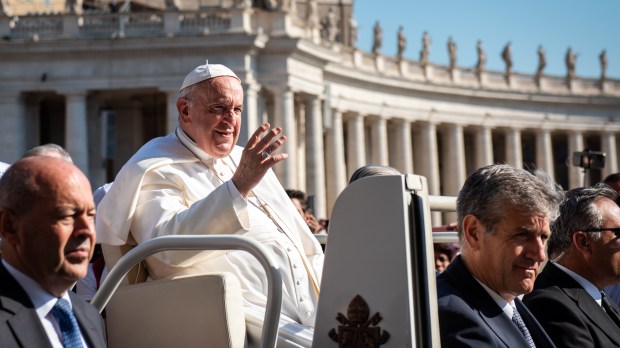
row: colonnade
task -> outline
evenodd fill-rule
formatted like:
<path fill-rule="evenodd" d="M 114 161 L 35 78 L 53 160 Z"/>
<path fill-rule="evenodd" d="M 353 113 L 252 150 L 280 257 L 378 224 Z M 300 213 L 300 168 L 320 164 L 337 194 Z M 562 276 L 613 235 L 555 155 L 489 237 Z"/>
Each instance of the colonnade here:
<path fill-rule="evenodd" d="M 275 169 L 284 187 L 302 189 L 315 198 L 315 214 L 321 217 L 328 217 L 339 193 L 344 189 L 351 174 L 358 168 L 367 164 L 390 165 L 405 173 L 415 173 L 427 177 L 430 195 L 457 195 L 467 176 L 479 167 L 498 162 L 507 163 L 516 167 L 540 168 L 553 177 L 561 171 L 560 182 L 566 189 L 581 186 L 584 182 L 583 168 L 571 166 L 569 155 L 576 151 L 583 151 L 586 137 L 601 147 L 591 149 L 607 153 L 606 166 L 600 173 L 601 177 L 618 171 L 618 160 L 616 136 L 614 132 L 578 131 L 566 124 L 541 127 L 472 125 L 463 123 L 437 122 L 430 120 L 410 120 L 396 116 L 368 115 L 359 112 L 330 108 L 324 116 L 319 97 L 304 95 L 299 98 L 287 96 L 288 109 L 295 117 L 281 123 L 288 137 L 285 151 L 289 153 L 289 158 Z M 433 214 L 434 223 L 455 221 L 455 214 Z M 276 120 L 282 119 L 283 108 L 274 108 L 274 114 L 264 117 Z M 274 97 L 274 105 L 278 105 L 282 97 Z M 560 153 L 567 154 L 566 158 L 560 158 Z"/>
<path fill-rule="evenodd" d="M 584 175 L 582 169 L 565 164 L 567 159 L 558 157 L 557 153 L 570 154 L 581 150 L 594 141 L 600 147 L 590 149 L 606 152 L 606 165 L 600 177 L 618 171 L 618 146 L 615 133 L 611 131 L 596 132 L 573 129 L 568 125 L 550 125 L 536 128 L 520 126 L 495 126 L 428 120 L 412 120 L 404 117 L 367 114 L 356 111 L 325 107 L 321 96 L 293 91 L 289 88 L 279 88 L 267 91 L 254 83 L 243 85 L 245 92 L 245 107 L 239 144 L 243 145 L 261 122 L 268 121 L 274 126 L 281 126 L 288 139 L 280 151 L 288 153 L 289 158 L 274 168 L 284 187 L 303 190 L 314 199 L 314 213 L 321 218 L 329 216 L 336 198 L 345 187 L 351 174 L 358 168 L 367 164 L 390 165 L 404 173 L 416 173 L 426 177 L 431 195 L 456 195 L 468 175 L 477 168 L 496 162 L 504 162 L 517 167 L 532 166 L 543 169 L 552 176 L 561 177 L 566 189 L 583 185 Z M 78 167 L 90 176 L 94 186 L 105 182 L 105 170 L 100 163 L 101 159 L 92 148 L 104 146 L 101 134 L 94 142 L 87 135 L 101 125 L 101 121 L 91 119 L 99 116 L 100 108 L 87 92 L 66 91 L 56 93 L 64 97 L 65 107 L 64 145 Z M 3 160 L 16 160 L 30 145 L 39 145 L 31 139 L 37 135 L 27 120 L 37 120 L 38 108 L 27 102 L 25 96 L 1 94 L 0 100 L 3 134 L 0 151 Z M 171 132 L 177 125 L 176 101 L 178 90 L 162 91 L 165 99 L 165 132 Z M 141 127 L 139 119 L 135 117 L 124 136 L 135 138 Z M 125 120 L 141 113 L 136 108 L 129 107 L 119 112 Z M 122 134 L 116 134 L 119 149 L 126 145 Z M 124 157 L 129 156 L 132 148 L 141 145 L 138 140 L 132 143 Z M 441 215 L 433 214 L 434 223 L 442 223 Z M 449 214 L 442 220 L 453 221 L 456 217 Z"/>

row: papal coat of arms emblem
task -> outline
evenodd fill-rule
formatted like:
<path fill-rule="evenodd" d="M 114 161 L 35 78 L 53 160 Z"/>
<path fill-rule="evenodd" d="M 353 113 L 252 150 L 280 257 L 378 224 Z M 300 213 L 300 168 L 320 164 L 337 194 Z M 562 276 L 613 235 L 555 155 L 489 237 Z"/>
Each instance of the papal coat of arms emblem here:
<path fill-rule="evenodd" d="M 371 348 L 378 347 L 388 341 L 390 334 L 376 325 L 383 319 L 378 312 L 369 317 L 370 309 L 366 302 L 360 295 L 356 295 L 350 303 L 347 310 L 346 318 L 342 313 L 338 313 L 336 319 L 343 325 L 339 325 L 337 331 L 334 329 L 330 330 L 329 337 L 335 342 L 337 342 L 340 348 Z"/>

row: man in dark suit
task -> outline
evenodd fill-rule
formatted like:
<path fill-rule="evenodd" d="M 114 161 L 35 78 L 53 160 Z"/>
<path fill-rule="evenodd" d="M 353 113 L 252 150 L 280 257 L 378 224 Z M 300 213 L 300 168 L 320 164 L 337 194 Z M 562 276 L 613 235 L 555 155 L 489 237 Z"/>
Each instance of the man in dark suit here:
<path fill-rule="evenodd" d="M 2 259 L 0 263 L 0 347 L 82 347 L 86 345 L 93 348 L 106 346 L 103 322 L 97 310 L 69 291 L 78 279 L 84 277 L 95 246 L 94 214 L 95 210 L 89 182 L 79 169 L 65 160 L 46 156 L 36 156 L 20 160 L 13 164 L 0 180 L 0 234 L 2 238 Z"/>
<path fill-rule="evenodd" d="M 552 225 L 552 236 L 549 243 L 549 255 L 554 262 L 549 262 L 535 283 L 534 291 L 524 298 L 524 302 L 542 325 L 558 347 L 620 347 L 620 318 L 616 305 L 608 299 L 603 291 L 604 287 L 620 282 L 620 209 L 614 201 L 617 196 L 616 192 L 602 183 L 593 187 L 579 188 L 568 191 L 565 199 L 560 208 L 560 217 Z"/>
<path fill-rule="evenodd" d="M 461 253 L 437 279 L 441 344 L 445 347 L 555 347 L 549 337 L 517 296 L 531 292 L 541 263 L 546 259 L 545 245 L 550 233 L 549 223 L 557 217 L 557 208 L 561 198 L 561 194 L 542 171 L 532 173 L 505 165 L 492 165 L 479 169 L 468 178 L 460 192 L 457 201 L 458 232 L 461 246 Z"/>

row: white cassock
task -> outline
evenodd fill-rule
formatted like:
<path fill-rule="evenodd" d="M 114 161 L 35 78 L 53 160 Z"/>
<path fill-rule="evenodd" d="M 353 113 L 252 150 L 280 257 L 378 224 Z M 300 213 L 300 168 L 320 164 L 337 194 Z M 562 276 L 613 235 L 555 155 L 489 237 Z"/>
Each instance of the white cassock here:
<path fill-rule="evenodd" d="M 231 179 L 241 156 L 242 148 L 236 145 L 230 156 L 223 159 L 215 159 L 201 150 L 178 128 L 175 133 L 151 140 L 136 153 L 119 172 L 112 186 L 98 206 L 96 219 L 97 241 L 104 244 L 121 245 L 126 243 L 130 231 L 138 243 L 160 236 L 171 235 L 214 234 L 235 234 L 253 238 L 267 248 L 280 266 L 283 279 L 283 299 L 282 314 L 291 320 L 313 328 L 316 317 L 318 290 L 323 263 L 323 253 L 321 247 L 291 202 L 272 170 L 268 171 L 246 200 L 240 195 Z M 148 273 L 152 279 L 173 278 L 180 275 L 227 271 L 239 277 L 246 307 L 251 311 L 265 308 L 267 288 L 265 272 L 253 256 L 243 251 L 166 251 L 147 258 Z M 260 205 L 265 203 L 274 218 L 269 217 Z"/>

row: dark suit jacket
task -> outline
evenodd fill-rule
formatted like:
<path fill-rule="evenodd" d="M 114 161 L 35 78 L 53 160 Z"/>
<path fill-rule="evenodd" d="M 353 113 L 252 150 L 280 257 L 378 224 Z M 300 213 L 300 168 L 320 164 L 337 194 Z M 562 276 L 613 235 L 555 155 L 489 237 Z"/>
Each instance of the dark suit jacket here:
<path fill-rule="evenodd" d="M 553 264 L 549 262 L 536 280 L 533 292 L 524 298 L 524 302 L 548 333 L 558 347 L 620 347 L 620 329 L 588 293 L 570 276 Z"/>
<path fill-rule="evenodd" d="M 21 347 L 51 347 L 51 344 L 31 302 L 27 294 L 19 284 L 10 274 L 0 261 L 0 347 L 4 348 Z M 91 305 L 87 303 L 70 291 L 72 305 L 83 336 L 88 346 L 92 348 L 101 348 L 106 347 L 105 332 L 103 321 L 97 310 Z"/>
<path fill-rule="evenodd" d="M 516 326 L 466 268 L 459 255 L 437 279 L 440 331 L 442 347 L 529 347 L 523 335 Z M 538 348 L 555 346 L 547 334 L 521 301 L 517 298 L 515 304 L 535 343 Z"/>

